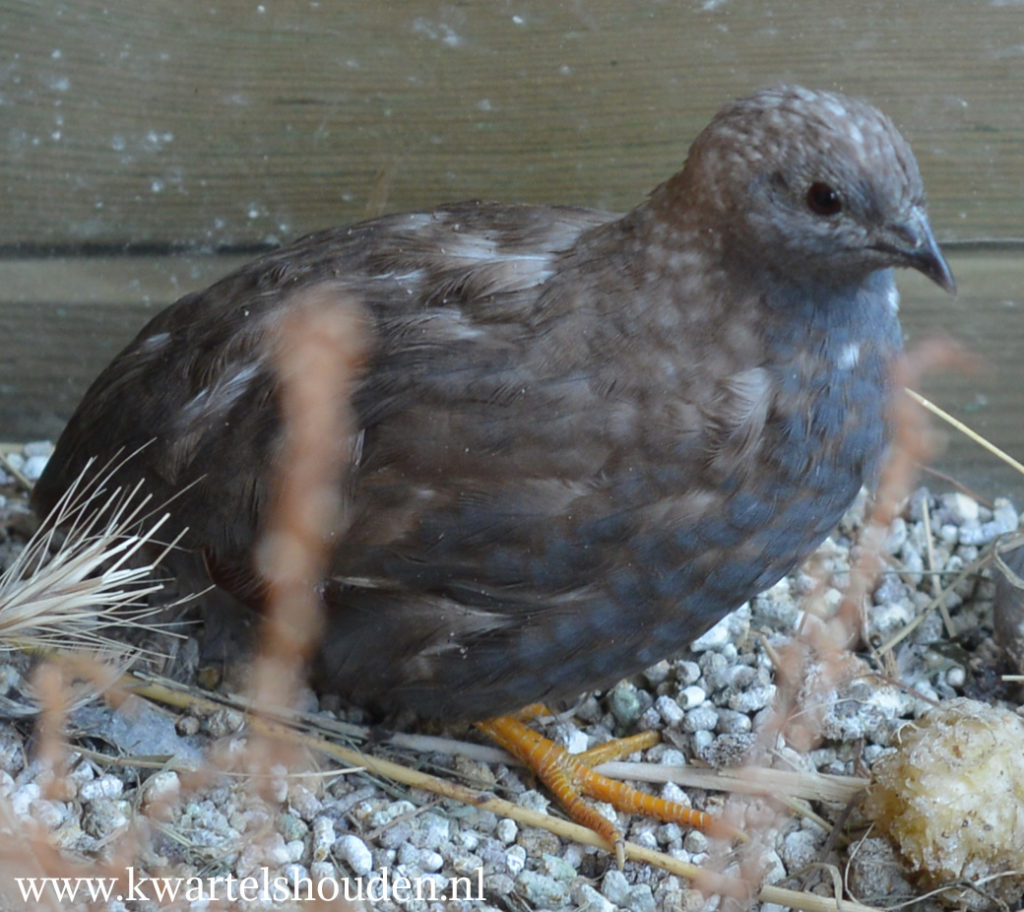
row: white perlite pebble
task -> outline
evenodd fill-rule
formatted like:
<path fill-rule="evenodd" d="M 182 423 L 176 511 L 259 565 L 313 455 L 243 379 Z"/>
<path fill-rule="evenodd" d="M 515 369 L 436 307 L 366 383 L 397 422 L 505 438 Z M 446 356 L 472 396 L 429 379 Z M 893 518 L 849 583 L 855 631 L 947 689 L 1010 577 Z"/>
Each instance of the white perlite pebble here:
<path fill-rule="evenodd" d="M 666 725 L 672 726 L 677 725 L 683 720 L 685 713 L 678 703 L 667 695 L 664 695 L 657 698 L 655 702 L 655 707 L 659 715 Z"/>
<path fill-rule="evenodd" d="M 313 862 L 318 862 L 326 860 L 336 840 L 334 822 L 331 818 L 322 816 L 314 818 L 312 828 L 311 853 Z"/>
<path fill-rule="evenodd" d="M 579 909 L 588 912 L 617 912 L 618 906 L 603 896 L 589 884 L 574 884 L 571 893 L 571 897 Z"/>
<path fill-rule="evenodd" d="M 992 520 L 978 525 L 965 525 L 960 530 L 959 540 L 962 545 L 979 545 L 986 544 L 999 536 L 1016 530 L 1019 523 L 1019 516 L 1012 503 L 1005 499 L 996 498 Z"/>
<path fill-rule="evenodd" d="M 496 829 L 496 835 L 499 840 L 506 845 L 512 843 L 515 839 L 518 833 L 518 826 L 516 822 L 510 818 L 502 818 L 498 823 Z"/>
<path fill-rule="evenodd" d="M 42 474 L 48 461 L 48 456 L 31 456 L 25 460 L 22 469 L 22 473 L 31 481 L 37 481 Z"/>
<path fill-rule="evenodd" d="M 601 884 L 601 892 L 604 897 L 617 906 L 629 909 L 629 904 L 631 886 L 623 873 L 617 869 L 611 868 L 606 872 Z"/>
<path fill-rule="evenodd" d="M 79 789 L 79 798 L 84 802 L 105 798 L 117 798 L 123 793 L 123 782 L 115 776 L 109 775 L 104 776 L 82 783 Z"/>
<path fill-rule="evenodd" d="M 677 701 L 684 709 L 689 710 L 701 705 L 707 700 L 707 694 L 704 689 L 696 685 L 691 685 L 684 688 L 679 695 Z"/>
<path fill-rule="evenodd" d="M 179 800 L 181 783 L 177 773 L 172 770 L 160 770 L 146 779 L 141 788 L 141 807 L 149 814 L 169 815 L 172 806 Z M 83 787 L 88 784 L 83 782 Z"/>
<path fill-rule="evenodd" d="M 370 873 L 373 867 L 373 861 L 372 854 L 364 841 L 354 834 L 346 834 L 337 841 L 335 848 L 337 854 L 351 869 L 355 874 L 364 876 Z"/>
<path fill-rule="evenodd" d="M 589 745 L 589 740 L 586 733 L 574 727 L 571 732 L 567 732 L 563 740 L 565 749 L 571 754 L 576 754 L 581 753 L 587 749 Z"/>
<path fill-rule="evenodd" d="M 945 512 L 944 519 L 955 525 L 960 526 L 977 523 L 979 519 L 979 504 L 966 494 L 959 492 L 943 494 L 940 498 L 941 510 Z"/>
<path fill-rule="evenodd" d="M 14 815 L 20 818 L 25 818 L 30 816 L 30 805 L 41 796 L 41 788 L 36 782 L 30 782 L 17 787 L 10 796 L 10 804 Z"/>
<path fill-rule="evenodd" d="M 782 858 L 790 871 L 799 871 L 817 861 L 820 853 L 820 836 L 812 831 L 801 828 L 789 832 L 784 838 L 780 853 Z"/>
<path fill-rule="evenodd" d="M 506 854 L 506 865 L 509 873 L 516 877 L 524 868 L 526 860 L 526 851 L 524 847 L 520 845 L 510 846 Z"/>
<path fill-rule="evenodd" d="M 686 717 L 682 727 L 683 731 L 693 733 L 701 731 L 713 731 L 718 723 L 718 711 L 712 705 L 702 705 L 686 713 Z"/>

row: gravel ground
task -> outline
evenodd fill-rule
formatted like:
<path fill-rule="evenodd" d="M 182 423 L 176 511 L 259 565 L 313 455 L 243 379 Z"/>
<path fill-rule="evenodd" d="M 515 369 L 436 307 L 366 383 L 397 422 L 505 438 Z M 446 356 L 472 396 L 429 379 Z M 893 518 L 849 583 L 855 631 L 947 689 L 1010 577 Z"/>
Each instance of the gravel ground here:
<path fill-rule="evenodd" d="M 225 890 L 229 877 L 362 878 L 366 890 L 382 870 L 450 898 L 452 889 L 472 889 L 471 899 L 371 899 L 366 908 L 420 912 L 514 910 L 715 910 L 729 907 L 717 897 L 706 898 L 686 880 L 646 864 L 630 862 L 619 872 L 610 854 L 472 807 L 354 773 L 278 774 L 258 793 L 241 778 L 223 775 L 191 776 L 166 768 L 119 764 L 109 745 L 154 757 L 172 752 L 197 760 L 205 751 L 243 751 L 242 716 L 234 711 L 153 711 L 131 721 L 135 732 L 113 731 L 124 720 L 102 703 L 73 714 L 69 775 L 58 791 L 51 787 L 33 746 L 31 719 L 11 719 L 0 724 L 0 793 L 9 804 L 8 831 L 34 823 L 67 857 L 105 862 L 122 857 L 128 827 L 137 876 L 214 877 Z M 584 696 L 573 712 L 543 724 L 546 731 L 574 751 L 643 729 L 658 730 L 663 742 L 645 752 L 647 763 L 725 768 L 754 760 L 782 769 L 863 777 L 880 756 L 892 750 L 897 730 L 936 703 L 963 695 L 1017 709 L 999 676 L 1001 656 L 992 638 L 992 586 L 983 573 L 970 572 L 944 596 L 944 613 L 930 609 L 938 591 L 977 561 L 996 538 L 1019 527 L 1018 511 L 1005 499 L 985 507 L 961 493 L 932 494 L 921 488 L 893 523 L 885 545 L 887 570 L 872 596 L 860 653 L 809 661 L 797 681 L 802 714 L 816 718 L 817 740 L 765 735 L 780 689 L 775 667 L 813 603 L 835 608 L 846 589 L 864 505 L 859 502 L 807 566 L 729 616 L 697 641 L 688 655 L 663 662 L 605 694 Z M 828 896 L 834 891 L 831 864 L 861 901 L 885 906 L 919 893 L 886 840 L 874 836 L 859 844 L 864 831 L 842 806 L 814 803 L 815 816 L 785 810 L 777 800 L 733 799 L 669 784 L 651 787 L 664 796 L 714 809 L 738 802 L 757 848 L 752 865 L 765 882 Z M 519 767 L 465 757 L 404 754 L 404 760 L 500 795 L 528 808 L 548 808 L 549 799 Z M 728 870 L 731 863 L 704 834 L 645 819 L 618 817 L 628 840 L 686 861 Z M 0 477 L 0 565 L 21 547 L 24 501 L 9 477 Z M 24 691 L 25 660 L 15 655 L 0 665 L 0 677 L 10 701 Z M 31 478 L 42 470 L 48 447 L 37 443 L 10 457 Z M 233 904 L 238 909 L 313 908 L 311 903 L 290 903 L 279 893 Z M 96 904 L 103 911 L 170 908 L 170 903 L 137 898 Z M 305 694 L 306 708 L 337 719 L 313 694 Z M 890 649 L 877 651 L 915 620 L 915 629 Z M 843 834 L 830 840 L 827 826 L 839 822 Z M 218 908 L 201 900 L 180 908 Z M 453 736 L 475 741 L 465 729 Z M 934 901 L 915 908 L 940 908 Z"/>

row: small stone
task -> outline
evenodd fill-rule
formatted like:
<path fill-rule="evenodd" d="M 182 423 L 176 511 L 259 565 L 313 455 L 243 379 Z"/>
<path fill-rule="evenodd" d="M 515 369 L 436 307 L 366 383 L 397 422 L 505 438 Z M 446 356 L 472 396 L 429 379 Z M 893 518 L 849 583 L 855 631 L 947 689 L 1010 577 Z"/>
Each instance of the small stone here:
<path fill-rule="evenodd" d="M 682 660 L 676 663 L 676 676 L 679 683 L 685 687 L 700 680 L 702 675 L 700 666 L 697 662 L 690 660 Z"/>
<path fill-rule="evenodd" d="M 339 858 L 344 861 L 355 874 L 363 876 L 369 874 L 373 867 L 373 861 L 372 854 L 364 841 L 354 834 L 344 834 L 335 845 L 335 850 Z"/>
<path fill-rule="evenodd" d="M 629 903 L 627 907 L 633 912 L 657 912 L 657 908 L 652 889 L 649 884 L 639 884 L 631 888 L 629 895 Z"/>
<path fill-rule="evenodd" d="M 544 908 L 553 908 L 560 907 L 568 897 L 569 890 L 566 883 L 531 870 L 522 870 L 516 878 L 516 884 L 519 891 L 530 904 Z"/>
<path fill-rule="evenodd" d="M 429 812 L 419 816 L 419 827 L 415 834 L 415 843 L 423 848 L 438 849 L 448 844 L 451 838 L 451 822 L 447 817 L 435 812 Z"/>
<path fill-rule="evenodd" d="M 660 684 L 667 680 L 671 671 L 671 664 L 668 660 L 663 660 L 645 670 L 644 676 L 648 684 L 651 688 L 655 688 Z"/>
<path fill-rule="evenodd" d="M 288 806 L 302 819 L 308 822 L 314 819 L 321 811 L 323 806 L 322 802 L 313 791 L 301 783 L 295 783 L 289 788 L 287 798 Z"/>
<path fill-rule="evenodd" d="M 535 790 L 528 790 L 517 796 L 516 804 L 527 809 L 542 812 L 546 812 L 550 802 L 546 796 Z"/>
<path fill-rule="evenodd" d="M 314 861 L 310 866 L 310 879 L 316 884 L 322 881 L 334 881 L 338 879 L 338 870 L 332 862 L 324 861 Z"/>
<path fill-rule="evenodd" d="M 940 496 L 939 500 L 946 517 L 950 523 L 959 526 L 978 523 L 979 517 L 979 504 L 967 495 L 961 492 L 950 492 Z"/>
<path fill-rule="evenodd" d="M 617 912 L 618 907 L 601 894 L 589 884 L 581 882 L 573 885 L 571 892 L 571 898 L 578 908 L 587 912 Z"/>
<path fill-rule="evenodd" d="M 65 822 L 70 815 L 70 810 L 64 802 L 45 799 L 35 800 L 30 806 L 29 811 L 30 816 L 48 830 L 55 830 Z"/>
<path fill-rule="evenodd" d="M 201 722 L 197 717 L 190 715 L 183 715 L 176 720 L 175 725 L 175 729 L 177 733 L 184 736 L 188 736 L 197 734 L 201 727 Z"/>
<path fill-rule="evenodd" d="M 325 861 L 329 855 L 336 841 L 336 836 L 334 822 L 331 818 L 324 816 L 314 818 L 312 827 L 311 854 L 313 862 Z"/>
<path fill-rule="evenodd" d="M 235 709 L 221 708 L 210 714 L 204 721 L 204 726 L 207 732 L 214 737 L 223 737 L 241 731 L 245 723 L 244 715 Z"/>
<path fill-rule="evenodd" d="M 37 481 L 42 474 L 50 457 L 36 455 L 38 456 L 31 456 L 25 460 L 22 466 L 22 472 L 29 481 Z"/>
<path fill-rule="evenodd" d="M 703 688 L 695 685 L 690 685 L 682 689 L 677 699 L 679 704 L 686 710 L 690 710 L 703 704 L 707 698 L 707 693 Z"/>
<path fill-rule="evenodd" d="M 509 848 L 506 857 L 506 863 L 508 870 L 513 876 L 517 876 L 524 869 L 527 855 L 525 848 L 520 845 L 514 845 Z"/>
<path fill-rule="evenodd" d="M 744 690 L 730 696 L 728 702 L 729 708 L 740 713 L 753 713 L 768 706 L 774 701 L 776 690 L 774 684 L 767 684 Z"/>
<path fill-rule="evenodd" d="M 496 836 L 502 843 L 507 844 L 513 843 L 518 833 L 518 827 L 517 822 L 509 818 L 502 818 L 499 822 L 496 829 Z"/>
<path fill-rule="evenodd" d="M 733 733 L 731 734 L 750 732 L 752 724 L 750 717 L 744 713 L 730 709 L 720 708 L 717 713 L 718 718 L 717 729 L 720 733 Z"/>
<path fill-rule="evenodd" d="M 731 667 L 728 661 L 720 652 L 708 651 L 701 655 L 700 666 L 707 690 L 714 692 L 730 684 Z"/>
<path fill-rule="evenodd" d="M 309 827 L 301 818 L 294 814 L 286 812 L 277 815 L 277 829 L 286 841 L 301 840 L 309 833 Z"/>
<path fill-rule="evenodd" d="M 698 830 L 690 830 L 683 839 L 683 849 L 692 854 L 696 854 L 703 853 L 708 851 L 709 843 L 708 837 L 702 832 Z"/>
<path fill-rule="evenodd" d="M 30 816 L 29 810 L 32 803 L 41 797 L 41 787 L 35 782 L 28 782 L 15 788 L 10 797 L 11 808 L 15 816 L 25 818 Z"/>
<path fill-rule="evenodd" d="M 601 893 L 604 897 L 617 906 L 629 908 L 631 886 L 623 873 L 614 867 L 606 871 L 601 883 Z"/>
<path fill-rule="evenodd" d="M 121 799 L 105 798 L 97 798 L 89 803 L 82 816 L 82 828 L 88 834 L 102 840 L 107 840 L 128 826 L 131 807 L 129 803 Z"/>
<path fill-rule="evenodd" d="M 799 871 L 820 860 L 821 844 L 821 838 L 819 834 L 807 829 L 800 828 L 787 833 L 784 839 L 780 850 L 780 854 L 787 868 L 794 873 Z"/>
<path fill-rule="evenodd" d="M 43 457 L 47 458 L 53 453 L 54 445 L 51 441 L 45 440 L 41 441 L 32 441 L 25 443 L 22 447 L 22 451 L 26 457 L 30 458 L 35 457 Z"/>
<path fill-rule="evenodd" d="M 629 727 L 638 719 L 644 708 L 642 704 L 639 691 L 634 683 L 627 681 L 621 681 L 609 692 L 608 701 L 610 710 L 620 724 Z"/>
<path fill-rule="evenodd" d="M 403 799 L 388 803 L 383 807 L 376 810 L 369 817 L 370 826 L 377 828 L 386 827 L 398 818 L 414 813 L 416 807 L 410 802 Z"/>
<path fill-rule="evenodd" d="M 178 774 L 172 770 L 159 770 L 147 778 L 140 787 L 141 808 L 148 815 L 166 821 L 172 819 L 174 807 L 179 803 L 181 783 Z"/>
<path fill-rule="evenodd" d="M 749 634 L 750 616 L 750 606 L 746 603 L 739 608 L 722 619 L 691 644 L 690 648 L 692 652 L 697 653 L 721 650 L 729 644 L 743 639 Z"/>
<path fill-rule="evenodd" d="M 672 726 L 676 726 L 684 719 L 685 715 L 683 708 L 674 700 L 666 695 L 658 697 L 655 701 L 655 708 L 666 725 Z"/>
<path fill-rule="evenodd" d="M 906 542 L 908 535 L 907 522 L 900 517 L 897 517 L 892 521 L 887 538 L 883 546 L 885 553 L 892 555 L 898 554 Z"/>
<path fill-rule="evenodd" d="M 88 802 L 100 799 L 118 798 L 123 793 L 123 781 L 112 775 L 105 775 L 83 783 L 79 786 L 78 795 L 83 802 Z"/>
<path fill-rule="evenodd" d="M 684 732 L 695 733 L 701 731 L 712 732 L 718 725 L 718 711 L 711 705 L 703 704 L 687 712 L 681 727 Z"/>

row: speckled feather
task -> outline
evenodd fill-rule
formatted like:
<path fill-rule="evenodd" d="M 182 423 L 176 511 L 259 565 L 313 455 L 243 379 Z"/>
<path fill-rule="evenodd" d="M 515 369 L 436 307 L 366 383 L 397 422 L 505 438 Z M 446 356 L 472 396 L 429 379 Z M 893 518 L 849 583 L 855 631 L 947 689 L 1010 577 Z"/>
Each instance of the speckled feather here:
<path fill-rule="evenodd" d="M 719 618 L 790 571 L 817 546 L 876 468 L 884 445 L 889 371 L 901 347 L 892 266 L 916 267 L 949 289 L 953 281 L 927 226 L 921 181 L 911 151 L 888 119 L 868 104 L 833 94 L 777 86 L 725 107 L 693 145 L 684 168 L 625 217 L 581 208 L 464 203 L 314 234 L 257 260 L 200 293 L 187 296 L 153 319 L 92 385 L 35 492 L 37 508 L 49 508 L 88 458 L 151 444 L 122 470 L 125 478 L 143 477 L 158 497 L 194 483 L 177 501 L 175 518 L 220 584 L 256 606 L 262 590 L 250 559 L 268 498 L 280 424 L 270 355 L 276 328 L 295 291 L 323 281 L 354 294 L 367 308 L 373 352 L 355 397 L 359 438 L 339 442 L 351 456 L 344 484 L 347 517 L 323 591 L 329 624 L 317 666 L 320 683 L 362 704 L 476 718 L 606 685 L 681 649 Z M 822 184 L 839 194 L 841 212 L 815 212 L 808 189 Z M 183 554 L 174 570 L 194 575 L 196 561 Z"/>

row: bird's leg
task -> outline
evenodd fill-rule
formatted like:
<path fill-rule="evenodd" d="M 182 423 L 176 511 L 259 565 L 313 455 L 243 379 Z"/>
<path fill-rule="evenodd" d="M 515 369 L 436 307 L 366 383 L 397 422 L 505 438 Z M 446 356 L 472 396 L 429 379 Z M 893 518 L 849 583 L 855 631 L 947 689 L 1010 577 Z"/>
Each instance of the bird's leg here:
<path fill-rule="evenodd" d="M 548 788 L 573 820 L 597 832 L 613 847 L 620 869 L 625 860 L 623 835 L 617 826 L 584 801 L 583 796 L 603 801 L 628 814 L 639 814 L 723 835 L 741 835 L 712 816 L 679 803 L 666 800 L 594 772 L 592 766 L 650 746 L 659 739 L 655 732 L 646 732 L 623 739 L 618 739 L 575 755 L 528 727 L 518 717 L 502 716 L 475 723 L 476 727 L 529 767 Z M 543 708 L 529 707 L 525 712 L 531 719 Z"/>

